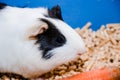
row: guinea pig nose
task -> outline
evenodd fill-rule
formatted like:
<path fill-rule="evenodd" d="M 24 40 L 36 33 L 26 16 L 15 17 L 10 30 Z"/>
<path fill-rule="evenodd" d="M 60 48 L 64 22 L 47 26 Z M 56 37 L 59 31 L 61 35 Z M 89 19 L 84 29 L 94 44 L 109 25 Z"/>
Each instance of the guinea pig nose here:
<path fill-rule="evenodd" d="M 78 55 L 82 55 L 82 53 L 78 53 Z"/>
<path fill-rule="evenodd" d="M 55 39 L 55 43 L 59 45 L 61 45 L 65 43 L 66 41 L 65 37 L 61 35 L 57 36 Z"/>

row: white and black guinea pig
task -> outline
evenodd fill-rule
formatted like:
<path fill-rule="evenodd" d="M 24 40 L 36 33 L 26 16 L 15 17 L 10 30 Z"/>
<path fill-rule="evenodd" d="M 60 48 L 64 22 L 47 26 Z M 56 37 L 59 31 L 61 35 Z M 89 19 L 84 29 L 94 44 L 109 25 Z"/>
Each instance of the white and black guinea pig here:
<path fill-rule="evenodd" d="M 51 9 L 38 7 L 40 8 L 21 8 L 9 6 L 3 3 L 0 3 L 0 72 L 9 72 L 16 73 L 28 78 L 34 78 L 39 76 L 53 69 L 62 64 L 72 60 L 76 58 L 77 56 L 85 51 L 85 46 L 83 41 L 79 35 L 67 24 L 63 21 L 63 19 L 61 15 L 61 11 L 59 6 L 56 6 Z"/>

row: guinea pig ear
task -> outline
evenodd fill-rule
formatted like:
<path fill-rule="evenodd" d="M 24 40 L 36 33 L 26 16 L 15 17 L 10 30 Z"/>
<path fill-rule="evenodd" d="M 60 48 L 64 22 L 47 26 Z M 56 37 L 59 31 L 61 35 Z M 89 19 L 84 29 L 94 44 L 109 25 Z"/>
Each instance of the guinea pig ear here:
<path fill-rule="evenodd" d="M 48 29 L 48 25 L 46 24 L 44 24 L 36 28 L 30 30 L 32 31 L 29 33 L 31 33 L 29 37 L 30 40 L 35 40 L 37 35 L 41 34 L 46 30 Z"/>
<path fill-rule="evenodd" d="M 2 9 L 6 6 L 8 5 L 4 3 L 2 3 L 0 1 L 0 9 Z"/>
<path fill-rule="evenodd" d="M 51 18 L 56 18 L 62 20 L 63 20 L 61 13 L 61 9 L 59 5 L 56 6 L 55 6 L 50 10 L 48 10 L 48 13 Z"/>

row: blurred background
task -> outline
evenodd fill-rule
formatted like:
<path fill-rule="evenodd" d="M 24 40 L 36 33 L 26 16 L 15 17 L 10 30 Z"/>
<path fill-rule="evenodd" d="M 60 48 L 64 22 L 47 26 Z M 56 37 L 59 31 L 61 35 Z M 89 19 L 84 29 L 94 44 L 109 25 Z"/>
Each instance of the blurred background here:
<path fill-rule="evenodd" d="M 13 6 L 22 7 L 28 7 L 32 8 L 37 7 L 46 7 L 51 8 L 56 5 L 57 5 L 57 4 L 61 6 L 63 18 L 69 25 L 74 28 L 78 27 L 82 28 L 80 27 L 84 26 L 89 20 L 92 24 L 92 29 L 95 30 L 99 29 L 101 25 L 106 25 L 108 23 L 120 23 L 120 0 L 0 0 L 0 2 L 3 2 Z"/>

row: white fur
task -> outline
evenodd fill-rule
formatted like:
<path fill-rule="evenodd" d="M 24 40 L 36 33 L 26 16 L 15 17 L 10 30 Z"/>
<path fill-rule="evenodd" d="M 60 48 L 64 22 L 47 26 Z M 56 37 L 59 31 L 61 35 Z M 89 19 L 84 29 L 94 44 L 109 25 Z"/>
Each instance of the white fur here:
<path fill-rule="evenodd" d="M 81 53 L 85 51 L 85 46 L 80 36 L 68 25 L 62 21 L 57 19 L 49 18 L 44 17 L 43 15 L 47 15 L 48 12 L 46 8 L 32 8 L 34 9 L 27 8 L 21 8 L 11 7 L 7 6 L 6 8 L 0 11 L 0 72 L 12 72 L 23 75 L 25 77 L 33 78 L 38 76 L 53 69 L 59 65 L 67 62 L 74 59 L 78 54 L 79 53 Z M 45 24 L 38 19 L 40 18 L 44 18 L 52 22 L 66 38 L 67 40 L 66 44 L 61 47 L 56 48 L 50 51 L 55 54 L 54 55 L 53 57 L 47 60 L 43 59 L 41 53 L 43 52 L 38 49 L 39 45 L 35 45 L 35 40 L 29 40 L 28 38 L 31 33 L 32 35 L 32 30 L 33 28 L 37 28 L 44 24 Z"/>

